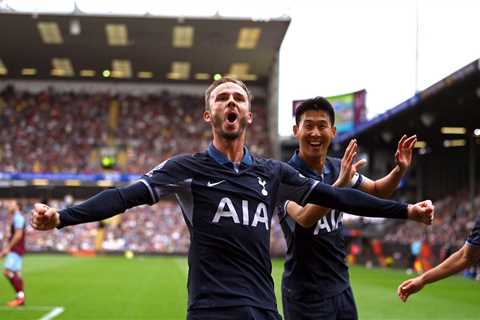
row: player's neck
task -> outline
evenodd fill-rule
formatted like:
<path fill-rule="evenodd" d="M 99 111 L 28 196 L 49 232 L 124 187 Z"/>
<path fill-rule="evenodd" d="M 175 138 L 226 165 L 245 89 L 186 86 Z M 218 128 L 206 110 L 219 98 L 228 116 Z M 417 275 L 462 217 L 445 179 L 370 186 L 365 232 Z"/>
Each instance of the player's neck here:
<path fill-rule="evenodd" d="M 314 170 L 317 174 L 321 175 L 323 173 L 323 169 L 326 157 L 326 154 L 318 157 L 311 157 L 307 156 L 303 153 L 300 150 L 299 155 L 300 159 L 302 159 L 307 165 L 310 169 Z"/>
<path fill-rule="evenodd" d="M 223 154 L 224 154 L 227 159 L 234 163 L 240 163 L 243 157 L 243 150 L 245 143 L 245 137 L 244 135 L 236 139 L 232 140 L 227 139 L 214 135 L 213 144 L 215 148 Z"/>

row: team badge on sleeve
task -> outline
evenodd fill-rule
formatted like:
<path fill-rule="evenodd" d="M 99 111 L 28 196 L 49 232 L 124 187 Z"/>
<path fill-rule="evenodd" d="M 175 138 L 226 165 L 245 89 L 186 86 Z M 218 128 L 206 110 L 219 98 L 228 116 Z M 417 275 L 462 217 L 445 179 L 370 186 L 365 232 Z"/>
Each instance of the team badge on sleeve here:
<path fill-rule="evenodd" d="M 154 172 L 162 169 L 166 163 L 169 159 L 168 159 L 164 161 L 155 167 L 147 173 L 146 172 L 146 176 L 151 177 L 152 177 Z"/>

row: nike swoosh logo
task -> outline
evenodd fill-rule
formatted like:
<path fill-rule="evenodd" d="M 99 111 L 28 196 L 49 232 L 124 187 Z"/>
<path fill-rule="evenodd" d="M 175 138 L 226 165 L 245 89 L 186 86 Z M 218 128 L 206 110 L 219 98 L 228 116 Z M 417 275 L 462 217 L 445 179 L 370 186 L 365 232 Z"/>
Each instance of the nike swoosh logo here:
<path fill-rule="evenodd" d="M 220 184 L 224 182 L 225 182 L 225 180 L 221 180 L 221 181 L 213 183 L 212 184 L 209 180 L 207 183 L 207 186 L 210 187 L 212 187 Z"/>

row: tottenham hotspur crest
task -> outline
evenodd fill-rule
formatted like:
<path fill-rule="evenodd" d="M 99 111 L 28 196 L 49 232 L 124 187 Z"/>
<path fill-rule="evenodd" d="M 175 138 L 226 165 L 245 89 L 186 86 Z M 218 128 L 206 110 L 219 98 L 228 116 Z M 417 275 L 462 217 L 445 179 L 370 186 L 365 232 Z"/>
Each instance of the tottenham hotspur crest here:
<path fill-rule="evenodd" d="M 258 178 L 258 183 L 262 186 L 262 190 L 261 191 L 262 195 L 267 196 L 268 196 L 268 192 L 265 187 L 267 182 L 260 177 L 256 177 Z"/>

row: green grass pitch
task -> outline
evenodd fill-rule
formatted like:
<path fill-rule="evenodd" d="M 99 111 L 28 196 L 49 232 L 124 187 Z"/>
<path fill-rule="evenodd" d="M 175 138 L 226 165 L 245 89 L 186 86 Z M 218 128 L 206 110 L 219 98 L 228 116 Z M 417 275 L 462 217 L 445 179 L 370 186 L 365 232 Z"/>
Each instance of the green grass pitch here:
<path fill-rule="evenodd" d="M 187 294 L 186 287 L 187 266 L 185 257 L 136 257 L 132 260 L 121 257 L 107 257 L 85 258 L 65 256 L 31 255 L 24 259 L 24 276 L 26 283 L 27 306 L 14 311 L 0 305 L 0 320 L 19 319 L 185 319 Z M 407 278 L 404 272 L 392 270 L 376 269 L 369 270 L 362 267 L 352 267 L 351 272 L 351 280 L 361 319 L 480 319 L 480 283 L 458 277 L 450 278 L 426 288 L 419 294 L 412 296 L 406 305 L 396 297 L 396 288 L 401 281 Z M 2 305 L 13 297 L 13 291 L 4 279 L 0 280 L 0 301 Z M 276 285 L 277 298 L 280 297 L 279 284 L 283 266 L 281 260 L 274 260 L 273 273 Z M 52 316 L 55 309 L 59 315 Z"/>

